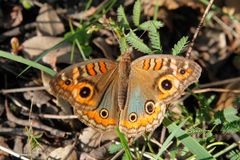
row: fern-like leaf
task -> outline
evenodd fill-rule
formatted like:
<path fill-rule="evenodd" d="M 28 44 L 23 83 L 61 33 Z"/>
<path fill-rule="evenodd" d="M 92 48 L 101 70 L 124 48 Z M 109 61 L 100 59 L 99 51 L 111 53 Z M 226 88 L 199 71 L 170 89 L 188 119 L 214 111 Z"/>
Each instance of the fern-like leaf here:
<path fill-rule="evenodd" d="M 150 23 L 149 27 L 148 31 L 149 29 L 148 35 L 150 39 L 151 46 L 154 50 L 155 48 L 157 53 L 162 53 L 162 48 L 160 40 L 160 34 L 157 29 L 155 25 L 152 23 Z"/>
<path fill-rule="evenodd" d="M 160 35 L 158 31 L 157 30 L 155 31 L 150 31 L 148 35 L 149 35 L 150 41 L 151 43 L 151 47 L 157 50 L 157 53 L 162 53 L 162 48 L 160 40 Z"/>
<path fill-rule="evenodd" d="M 230 160 L 239 160 L 240 158 L 240 151 L 238 150 L 231 150 L 227 156 Z"/>
<path fill-rule="evenodd" d="M 134 5 L 133 10 L 133 22 L 135 26 L 138 26 L 140 22 L 141 7 L 141 3 L 140 0 L 137 0 Z"/>
<path fill-rule="evenodd" d="M 235 120 L 237 121 L 228 122 L 224 123 L 222 130 L 224 132 L 229 133 L 240 132 L 240 120 Z"/>
<path fill-rule="evenodd" d="M 186 36 L 182 37 L 177 43 L 176 45 L 175 43 L 173 50 L 172 48 L 172 53 L 173 55 L 177 55 L 181 53 L 181 51 L 185 48 L 187 43 L 188 43 L 188 37 Z"/>
<path fill-rule="evenodd" d="M 126 39 L 126 37 L 120 37 L 119 42 L 120 49 L 121 53 L 125 53 L 128 49 L 128 45 Z"/>
<path fill-rule="evenodd" d="M 149 28 L 150 29 L 152 25 L 154 25 L 156 29 L 160 29 L 159 28 L 164 26 L 162 22 L 160 21 L 152 20 L 148 20 L 150 21 L 147 21 L 139 25 L 139 28 L 143 30 L 148 30 L 149 32 Z"/>
<path fill-rule="evenodd" d="M 136 35 L 133 31 L 130 31 L 127 36 L 126 39 L 127 37 L 127 42 L 133 47 L 138 50 L 144 53 L 151 54 L 152 52 L 152 50 L 145 44 L 144 44 L 143 40 L 142 40 L 138 37 Z"/>
<path fill-rule="evenodd" d="M 140 25 L 139 28 L 143 30 L 147 30 L 148 31 L 148 35 L 150 39 L 151 47 L 157 51 L 154 52 L 161 53 L 162 53 L 162 48 L 160 40 L 160 33 L 158 31 L 159 28 L 163 26 L 163 24 L 159 21 L 152 20 L 145 22 Z"/>
<path fill-rule="evenodd" d="M 117 10 L 117 16 L 118 22 L 124 23 L 123 24 L 123 25 L 128 26 L 129 26 L 129 23 L 126 16 L 123 6 L 121 5 Z"/>

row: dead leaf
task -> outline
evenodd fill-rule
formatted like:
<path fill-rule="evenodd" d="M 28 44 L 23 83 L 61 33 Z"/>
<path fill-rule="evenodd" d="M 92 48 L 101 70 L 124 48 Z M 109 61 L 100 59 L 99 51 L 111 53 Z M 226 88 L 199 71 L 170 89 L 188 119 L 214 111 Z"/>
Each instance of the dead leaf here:
<path fill-rule="evenodd" d="M 240 5 L 239 0 L 226 0 L 225 2 L 225 6 L 229 8 L 233 8 L 236 13 L 240 13 Z"/>
<path fill-rule="evenodd" d="M 106 157 L 108 153 L 108 148 L 112 142 L 110 143 L 108 143 L 98 148 L 93 150 L 89 153 L 81 153 L 80 158 L 82 160 L 94 160 L 107 159 L 107 157 Z"/>
<path fill-rule="evenodd" d="M 42 90 L 38 91 L 32 91 L 24 92 L 24 94 L 23 95 L 26 100 L 31 100 L 33 104 L 34 104 L 38 107 L 40 108 L 42 105 L 47 104 L 50 99 L 51 99 L 49 95 L 49 93 L 48 95 L 45 91 L 41 91 Z"/>
<path fill-rule="evenodd" d="M 64 147 L 60 147 L 54 150 L 49 154 L 48 159 L 60 159 L 73 160 L 77 160 L 77 154 L 75 150 L 73 145 L 68 145 Z"/>
<path fill-rule="evenodd" d="M 22 154 L 23 152 L 23 138 L 20 136 L 16 136 L 14 142 L 14 149 L 13 147 L 14 152 L 19 153 L 17 154 Z"/>
<path fill-rule="evenodd" d="M 81 134 L 80 133 L 79 139 L 81 142 L 81 146 L 85 152 L 88 152 L 95 148 L 99 147 L 100 143 L 108 140 L 113 140 L 117 138 L 117 136 L 114 131 L 110 132 L 101 133 L 97 131 L 90 127 L 86 127 L 88 128 L 85 128 Z"/>
<path fill-rule="evenodd" d="M 52 75 L 51 77 L 48 73 L 47 75 L 46 73 L 41 71 L 41 77 L 43 85 L 46 89 L 46 91 L 52 95 L 50 88 L 49 83 L 52 77 Z"/>
<path fill-rule="evenodd" d="M 93 42 L 96 46 L 100 48 L 106 58 L 114 60 L 113 55 L 112 56 L 113 50 L 111 48 L 106 42 L 103 38 L 99 37 L 97 39 L 96 37 L 93 41 Z"/>
<path fill-rule="evenodd" d="M 195 44 L 196 47 L 200 52 L 204 60 L 211 64 L 215 64 L 220 61 L 221 61 L 230 55 L 226 52 L 227 48 L 227 39 L 225 34 L 218 30 L 209 28 L 204 28 L 203 30 L 202 28 L 202 33 L 199 35 L 197 40 Z"/>
<path fill-rule="evenodd" d="M 31 146 L 29 141 L 28 143 L 26 143 L 23 150 L 25 150 L 22 152 L 28 156 L 31 156 L 31 159 L 47 159 L 49 152 L 51 152 L 54 148 L 52 146 L 44 144 L 44 143 L 39 142 L 39 146 L 38 146 L 33 149 L 32 148 L 32 144 Z"/>
<path fill-rule="evenodd" d="M 0 137 L 0 146 L 1 146 L 5 148 L 9 148 L 9 147 L 5 142 L 5 138 L 4 137 Z M 0 151 L 0 159 L 2 159 L 3 158 L 4 160 L 4 156 L 6 158 L 9 154 L 1 150 Z"/>
<path fill-rule="evenodd" d="M 11 27 L 19 26 L 18 25 L 23 21 L 22 8 L 20 6 L 14 6 L 10 15 L 11 17 L 11 22 L 12 20 Z"/>
<path fill-rule="evenodd" d="M 224 109 L 232 107 L 237 108 L 239 108 L 240 107 L 239 104 L 236 104 L 236 98 L 240 96 L 240 94 L 239 93 L 227 92 L 226 93 L 222 93 L 218 101 L 216 106 L 215 111 L 220 111 Z M 238 81 L 233 83 L 232 83 L 228 85 L 227 85 L 226 89 L 240 89 L 240 83 L 239 83 L 240 81 Z"/>
<path fill-rule="evenodd" d="M 0 9 L 0 27 L 7 28 L 7 29 L 18 26 L 23 21 L 22 8 L 20 6 L 14 5 L 16 6 L 13 6 L 10 12 L 4 13 L 4 10 Z"/>
<path fill-rule="evenodd" d="M 201 9 L 201 11 L 204 11 L 204 6 L 200 3 L 196 3 L 196 1 L 192 0 L 167 0 L 155 1 L 143 0 L 142 2 L 144 13 L 144 14 L 149 16 L 153 16 L 154 12 L 154 6 L 164 7 L 168 9 L 169 10 L 174 10 L 179 8 L 180 7 L 185 6 L 190 7 L 194 9 Z"/>
<path fill-rule="evenodd" d="M 78 13 L 71 14 L 68 16 L 74 19 L 81 20 L 85 20 L 90 16 L 91 16 L 96 12 L 97 8 L 95 7 L 90 7 L 88 10 Z"/>
<path fill-rule="evenodd" d="M 65 32 L 64 26 L 56 12 L 50 5 L 46 4 L 44 4 L 41 8 L 38 15 L 36 20 L 37 24 L 37 28 L 39 32 L 43 35 L 49 35 L 53 36 L 61 34 Z"/>
<path fill-rule="evenodd" d="M 171 31 L 175 30 L 176 25 L 175 27 L 173 20 L 174 16 L 173 17 L 173 12 L 170 11 L 172 10 L 176 10 L 180 8 L 181 7 L 189 7 L 193 9 L 200 10 L 203 14 L 205 6 L 203 4 L 199 3 L 198 3 L 194 0 L 169 0 L 153 1 L 143 0 L 142 2 L 143 14 L 150 17 L 154 16 L 155 13 L 154 8 L 155 6 L 159 6 L 159 8 L 157 14 L 157 18 L 163 22 L 165 26 L 167 26 L 170 30 Z"/>
<path fill-rule="evenodd" d="M 23 50 L 26 56 L 32 59 L 34 58 L 44 51 L 54 46 L 65 39 L 56 37 L 40 36 L 36 36 L 27 40 L 22 44 L 23 46 Z M 50 65 L 54 68 L 55 68 L 56 62 L 61 63 L 65 63 L 70 64 L 72 63 L 70 59 L 71 46 L 70 44 L 66 42 L 61 48 L 59 48 L 50 52 L 45 56 L 44 56 L 42 60 L 46 63 Z M 76 48 L 74 54 L 73 63 L 74 63 L 82 61 L 82 58 Z"/>

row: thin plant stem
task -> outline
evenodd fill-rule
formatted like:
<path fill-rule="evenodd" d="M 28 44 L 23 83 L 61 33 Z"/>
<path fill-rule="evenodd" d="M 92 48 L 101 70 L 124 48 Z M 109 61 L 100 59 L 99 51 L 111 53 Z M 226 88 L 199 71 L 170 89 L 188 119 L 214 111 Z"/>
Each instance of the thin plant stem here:
<path fill-rule="evenodd" d="M 226 148 L 222 150 L 214 155 L 213 154 L 214 158 L 216 158 L 226 153 L 236 147 L 240 145 L 240 141 L 236 143 L 234 143 Z"/>

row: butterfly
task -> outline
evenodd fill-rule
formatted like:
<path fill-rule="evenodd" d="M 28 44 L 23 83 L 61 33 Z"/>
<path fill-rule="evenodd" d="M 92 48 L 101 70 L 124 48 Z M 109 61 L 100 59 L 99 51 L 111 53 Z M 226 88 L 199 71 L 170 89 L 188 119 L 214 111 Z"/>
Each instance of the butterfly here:
<path fill-rule="evenodd" d="M 68 102 L 73 108 L 74 112 L 83 123 L 101 132 L 111 131 L 118 126 L 120 130 L 128 137 L 134 137 L 141 134 L 155 130 L 161 123 L 164 117 L 166 111 L 167 105 L 177 100 L 183 93 L 186 88 L 191 84 L 198 81 L 201 74 L 201 67 L 195 62 L 189 59 L 183 57 L 163 54 L 159 55 L 149 55 L 138 58 L 131 62 L 130 53 L 125 53 L 119 63 L 114 61 L 102 58 L 85 61 L 69 66 L 57 74 L 50 82 L 51 93 L 55 96 L 61 98 Z"/>

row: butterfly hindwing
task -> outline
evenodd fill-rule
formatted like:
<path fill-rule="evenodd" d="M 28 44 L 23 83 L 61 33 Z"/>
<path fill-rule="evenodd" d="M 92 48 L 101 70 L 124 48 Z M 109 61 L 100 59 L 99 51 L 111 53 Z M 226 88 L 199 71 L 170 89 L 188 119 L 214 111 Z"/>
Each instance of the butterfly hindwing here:
<path fill-rule="evenodd" d="M 112 130 L 118 125 L 119 115 L 119 111 L 117 103 L 117 90 L 118 76 L 114 76 L 114 79 L 110 84 L 104 93 L 100 102 L 97 108 L 93 110 L 89 111 L 75 108 L 74 112 L 78 115 L 80 120 L 87 125 L 101 132 L 111 131 Z"/>

